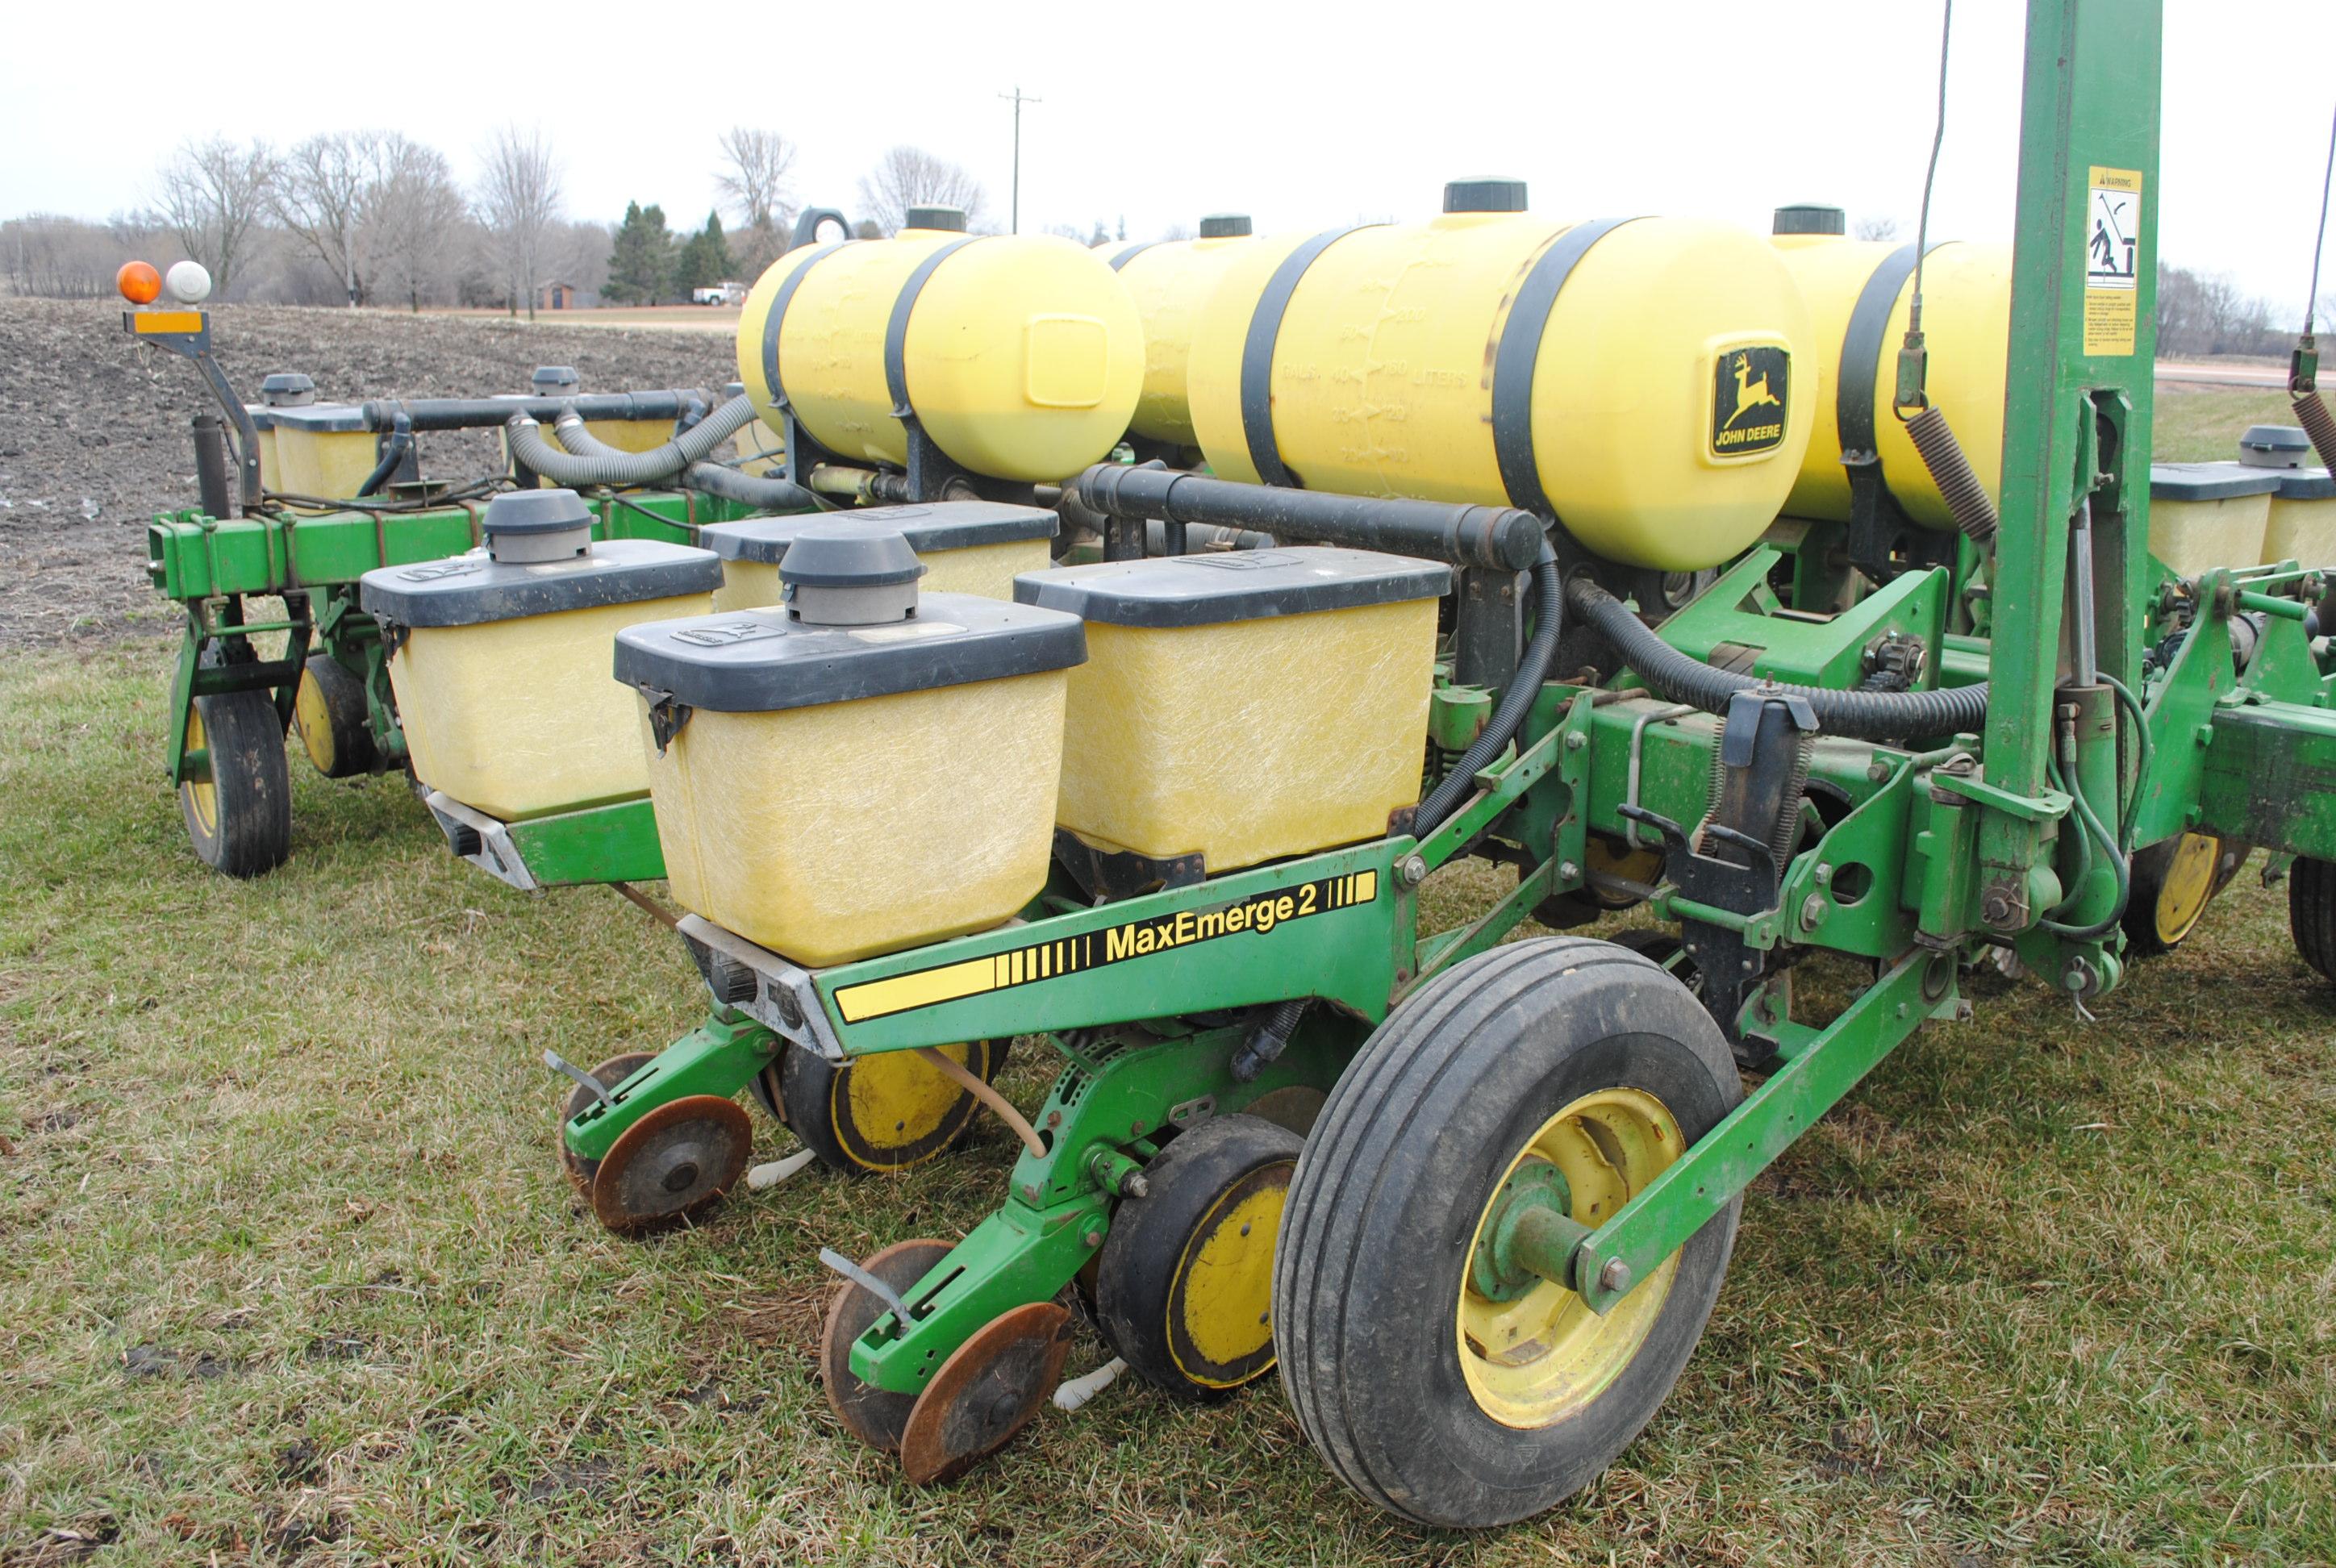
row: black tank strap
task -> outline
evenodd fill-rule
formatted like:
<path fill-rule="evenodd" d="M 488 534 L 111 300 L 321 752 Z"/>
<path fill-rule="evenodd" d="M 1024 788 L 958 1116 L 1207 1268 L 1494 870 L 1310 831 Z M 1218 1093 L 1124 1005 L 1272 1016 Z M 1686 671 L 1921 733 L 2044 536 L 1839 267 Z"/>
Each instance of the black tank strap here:
<path fill-rule="evenodd" d="M 968 236 L 949 241 L 932 251 L 912 271 L 895 299 L 887 329 L 884 346 L 884 365 L 888 391 L 892 400 L 891 417 L 904 419 L 912 416 L 906 377 L 905 342 L 910 321 L 917 299 L 928 280 L 943 261 L 963 247 L 978 241 L 983 236 Z"/>
<path fill-rule="evenodd" d="M 1114 271 L 1120 270 L 1138 255 L 1161 242 L 1156 240 L 1131 244 L 1124 247 L 1111 258 L 1109 264 Z"/>
<path fill-rule="evenodd" d="M 1579 223 L 1562 231 L 1543 250 L 1518 287 L 1494 353 L 1492 396 L 1492 424 L 1495 454 L 1503 485 L 1513 504 L 1548 518 L 1555 515 L 1539 477 L 1533 441 L 1533 384 L 1546 321 L 1572 270 L 1591 248 L 1608 234 L 1636 218 L 1614 218 Z"/>
<path fill-rule="evenodd" d="M 779 343 L 782 326 L 793 295 L 806 275 L 827 256 L 854 241 L 836 241 L 819 248 L 783 281 L 773 301 L 764 324 L 762 346 L 762 367 L 773 407 L 785 409 L 790 404 L 783 385 L 779 359 Z"/>
<path fill-rule="evenodd" d="M 1255 305 L 1244 344 L 1240 379 L 1240 409 L 1246 443 L 1254 467 L 1264 483 L 1291 488 L 1303 487 L 1281 461 L 1272 426 L 1271 378 L 1275 349 L 1283 316 L 1302 277 L 1316 258 L 1337 241 L 1369 224 L 1324 230 L 1303 242 L 1281 261 Z"/>

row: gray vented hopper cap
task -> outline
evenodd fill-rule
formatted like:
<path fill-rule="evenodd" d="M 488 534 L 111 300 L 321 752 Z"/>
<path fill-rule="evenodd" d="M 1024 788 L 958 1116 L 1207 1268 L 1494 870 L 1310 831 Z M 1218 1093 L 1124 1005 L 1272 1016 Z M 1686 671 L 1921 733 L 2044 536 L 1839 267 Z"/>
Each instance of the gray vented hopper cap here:
<path fill-rule="evenodd" d="M 570 394 L 580 390 L 580 378 L 577 371 L 570 366 L 546 365 L 538 367 L 531 375 L 530 385 L 535 395 L 554 396 Z"/>
<path fill-rule="evenodd" d="M 936 205 L 920 205 L 908 208 L 902 226 L 907 229 L 939 230 L 963 233 L 967 228 L 967 216 L 964 210 L 957 207 Z"/>
<path fill-rule="evenodd" d="M 903 535 L 895 531 L 875 531 L 840 524 L 804 529 L 796 534 L 778 566 L 785 601 L 793 618 L 813 626 L 869 626 L 906 620 L 915 614 L 918 602 L 917 582 L 926 570 Z"/>
<path fill-rule="evenodd" d="M 1844 210 L 1838 207 L 1821 204 L 1790 204 L 1775 208 L 1772 223 L 1772 234 L 1776 236 L 1801 235 L 1844 236 L 1846 230 Z"/>
<path fill-rule="evenodd" d="M 569 559 L 589 553 L 593 512 L 574 491 L 563 489 L 536 489 L 506 492 L 493 498 L 481 521 L 490 558 L 497 561 L 521 564 Z"/>
<path fill-rule="evenodd" d="M 263 404 L 271 407 L 312 405 L 316 401 L 316 390 L 314 381 L 304 373 L 272 373 L 264 378 L 260 388 Z"/>
<path fill-rule="evenodd" d="M 1448 181 L 1445 189 L 1445 213 L 1520 212 L 1527 210 L 1527 187 L 1523 180 L 1500 177 L 1478 177 Z"/>
<path fill-rule="evenodd" d="M 1199 225 L 1199 238 L 1203 239 L 1250 236 L 1253 232 L 1251 216 L 1245 214 L 1213 214 L 1202 217 Z"/>
<path fill-rule="evenodd" d="M 2310 441 L 2302 427 L 2261 424 L 2249 427 L 2239 442 L 2238 461 L 2251 466 L 2278 469 L 2302 468 L 2313 453 Z"/>

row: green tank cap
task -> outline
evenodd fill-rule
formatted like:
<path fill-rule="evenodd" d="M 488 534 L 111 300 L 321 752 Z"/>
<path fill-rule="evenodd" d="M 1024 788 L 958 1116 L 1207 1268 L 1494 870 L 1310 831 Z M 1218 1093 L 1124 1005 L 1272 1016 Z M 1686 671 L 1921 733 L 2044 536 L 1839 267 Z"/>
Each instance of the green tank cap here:
<path fill-rule="evenodd" d="M 1844 236 L 1846 230 L 1844 210 L 1838 207 L 1821 204 L 1789 204 L 1775 208 L 1772 223 L 1772 234 L 1777 236 L 1802 235 Z"/>
<path fill-rule="evenodd" d="M 904 217 L 903 229 L 934 230 L 964 233 L 967 229 L 967 215 L 963 209 L 956 207 L 938 205 L 920 205 L 908 208 Z"/>
<path fill-rule="evenodd" d="M 530 386 L 537 396 L 554 396 L 571 394 L 580 390 L 580 376 L 572 366 L 543 365 L 535 369 L 530 376 Z"/>
<path fill-rule="evenodd" d="M 1444 210 L 1446 214 L 1481 212 L 1522 212 L 1527 210 L 1527 186 L 1523 180 L 1500 177 L 1478 177 L 1448 181 L 1445 189 Z"/>
<path fill-rule="evenodd" d="M 260 388 L 263 404 L 268 407 L 305 406 L 316 403 L 316 388 L 312 378 L 302 373 L 273 373 L 264 377 Z"/>
<path fill-rule="evenodd" d="M 1213 214 L 1202 217 L 1199 225 L 1199 238 L 1203 239 L 1250 236 L 1253 232 L 1251 216 L 1245 214 Z"/>

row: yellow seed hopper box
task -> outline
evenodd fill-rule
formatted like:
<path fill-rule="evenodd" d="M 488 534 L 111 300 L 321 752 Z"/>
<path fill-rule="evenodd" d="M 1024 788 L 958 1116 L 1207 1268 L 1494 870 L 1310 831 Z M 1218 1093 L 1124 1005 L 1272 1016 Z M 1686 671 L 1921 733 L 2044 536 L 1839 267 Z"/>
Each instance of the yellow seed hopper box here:
<path fill-rule="evenodd" d="M 271 486 L 285 493 L 329 499 L 355 497 L 379 461 L 380 439 L 359 405 L 314 404 L 271 408 L 275 472 L 280 483 Z"/>
<path fill-rule="evenodd" d="M 2324 467 L 2307 466 L 2315 455 L 2306 433 L 2299 426 L 2260 425 L 2250 427 L 2241 440 L 2238 460 L 2242 464 L 2277 472 L 2281 482 L 2272 497 L 2262 560 L 2268 564 L 2292 560 L 2306 567 L 2336 566 L 2336 481 Z"/>
<path fill-rule="evenodd" d="M 2279 488 L 2280 473 L 2232 463 L 2153 463 L 2150 471 L 2150 552 L 2175 573 L 2189 577 L 2212 568 L 2253 566 L 2263 559 L 2273 494 Z"/>
<path fill-rule="evenodd" d="M 1020 601 L 1081 616 L 1088 624 L 1089 661 L 1071 674 L 1058 823 L 1095 847 L 1164 860 L 1200 852 L 1212 873 L 1386 834 L 1391 813 L 1417 803 L 1434 666 L 1438 598 L 1448 589 L 1449 570 L 1440 564 L 1364 550 L 1300 547 L 1099 563 L 1027 574 L 1016 583 Z"/>
<path fill-rule="evenodd" d="M 967 593 L 1011 601 L 1017 575 L 1046 568 L 1056 523 L 1056 513 L 1042 508 L 980 501 L 868 508 L 843 512 L 761 518 L 704 527 L 699 541 L 724 560 L 725 585 L 715 596 L 715 609 L 723 611 L 766 607 L 781 602 L 780 563 L 795 537 L 806 528 L 853 527 L 872 534 L 900 532 L 926 568 L 921 591 Z"/>
<path fill-rule="evenodd" d="M 899 531 L 874 535 L 832 521 L 799 532 L 782 565 L 784 605 L 628 628 L 617 639 L 617 677 L 637 688 L 658 831 L 673 897 L 691 911 L 799 963 L 817 968 L 996 926 L 1016 916 L 1046 883 L 1052 843 L 1067 670 L 1085 657 L 1084 629 L 1074 616 L 968 595 L 917 591 L 921 568 Z"/>
<path fill-rule="evenodd" d="M 590 541 L 591 511 L 572 492 L 535 490 L 499 495 L 482 519 L 485 547 L 445 560 L 368 571 L 360 582 L 363 607 L 381 621 L 394 650 L 387 665 L 414 772 L 423 784 L 493 817 L 514 820 L 639 796 L 649 789 L 630 693 L 610 679 L 613 638 L 622 628 L 642 621 L 706 612 L 721 579 L 720 560 L 709 550 L 649 541 Z"/>

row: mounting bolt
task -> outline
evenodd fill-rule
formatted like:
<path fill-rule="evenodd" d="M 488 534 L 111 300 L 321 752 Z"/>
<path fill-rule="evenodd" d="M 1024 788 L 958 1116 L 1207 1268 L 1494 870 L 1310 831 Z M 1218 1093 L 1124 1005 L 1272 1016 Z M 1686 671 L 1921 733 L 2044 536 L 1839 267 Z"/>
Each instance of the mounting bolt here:
<path fill-rule="evenodd" d="M 1828 863 L 1820 862 L 1815 869 L 1812 878 L 1820 887 L 1829 885 L 1835 869 Z"/>
<path fill-rule="evenodd" d="M 1981 914 L 1982 922 L 1992 930 L 2014 929 L 2019 923 L 2019 913 L 2010 894 L 2000 887 L 1986 891 L 1982 898 Z"/>
<path fill-rule="evenodd" d="M 1091 1228 L 1085 1232 L 1082 1237 L 1083 1243 L 1090 1249 L 1099 1248 L 1104 1240 L 1104 1231 L 1100 1228 Z"/>
<path fill-rule="evenodd" d="M 1632 1272 L 1626 1261 L 1618 1258 L 1607 1260 L 1597 1275 L 1597 1283 L 1600 1289 L 1610 1293 L 1620 1293 L 1628 1290 L 1632 1281 Z"/>
<path fill-rule="evenodd" d="M 1580 751 L 1589 745 L 1589 736 L 1579 729 L 1566 734 L 1562 744 L 1568 751 Z"/>
<path fill-rule="evenodd" d="M 1814 931 L 1823 923 L 1827 912 L 1827 905 L 1822 895 L 1812 893 L 1805 901 L 1799 914 L 1799 923 L 1804 930 Z"/>
<path fill-rule="evenodd" d="M 1571 882 L 1580 880 L 1582 875 L 1582 869 L 1576 862 L 1570 861 L 1562 861 L 1556 869 L 1559 881 Z"/>
<path fill-rule="evenodd" d="M 1423 858 L 1416 853 L 1406 857 L 1396 868 L 1397 877 L 1406 888 L 1416 887 L 1423 881 L 1427 874 L 1427 866 Z"/>

